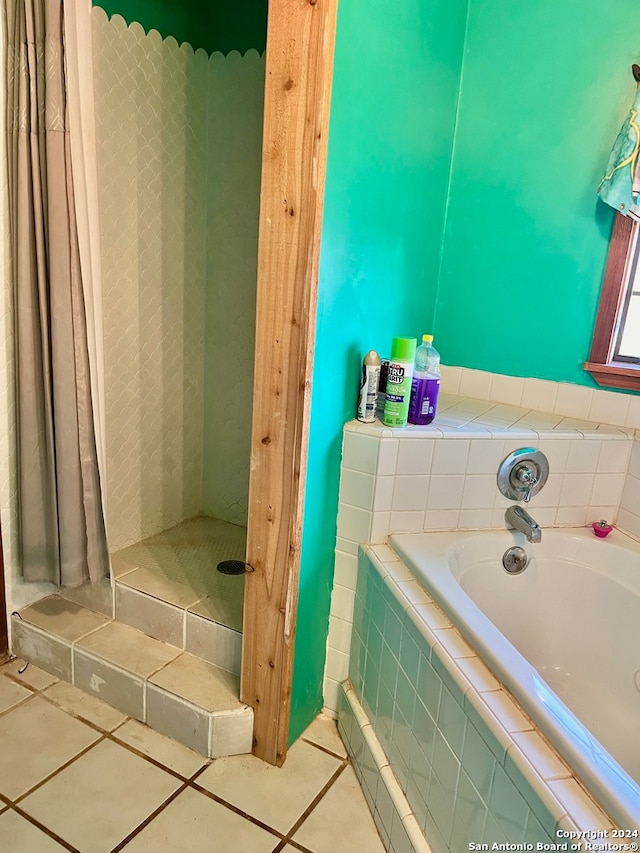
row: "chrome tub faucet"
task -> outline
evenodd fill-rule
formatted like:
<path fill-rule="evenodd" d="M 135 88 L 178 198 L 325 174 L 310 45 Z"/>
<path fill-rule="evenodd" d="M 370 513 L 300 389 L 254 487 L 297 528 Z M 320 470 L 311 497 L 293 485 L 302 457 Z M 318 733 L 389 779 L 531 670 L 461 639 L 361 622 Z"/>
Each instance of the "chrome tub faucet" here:
<path fill-rule="evenodd" d="M 542 531 L 539 525 L 529 514 L 524 508 L 519 505 L 513 505 L 508 507 L 505 513 L 505 520 L 508 525 L 523 533 L 528 541 L 532 543 L 540 543 L 542 536 Z"/>

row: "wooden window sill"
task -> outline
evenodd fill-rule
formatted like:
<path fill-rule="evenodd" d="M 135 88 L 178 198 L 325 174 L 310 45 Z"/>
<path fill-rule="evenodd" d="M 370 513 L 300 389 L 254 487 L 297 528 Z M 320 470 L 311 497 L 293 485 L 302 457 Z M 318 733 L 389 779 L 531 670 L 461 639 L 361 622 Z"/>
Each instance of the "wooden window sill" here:
<path fill-rule="evenodd" d="M 633 365 L 626 363 L 612 363 L 604 364 L 593 362 L 585 362 L 583 366 L 585 370 L 589 372 L 594 379 L 599 385 L 613 388 L 640 391 L 640 365 Z"/>

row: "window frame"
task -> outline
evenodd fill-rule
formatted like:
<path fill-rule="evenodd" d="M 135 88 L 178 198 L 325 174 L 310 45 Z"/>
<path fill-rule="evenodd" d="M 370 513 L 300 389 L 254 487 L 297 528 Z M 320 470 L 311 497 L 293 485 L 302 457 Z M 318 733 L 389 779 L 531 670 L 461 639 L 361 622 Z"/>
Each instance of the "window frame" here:
<path fill-rule="evenodd" d="M 617 212 L 614 222 L 589 358 L 583 365 L 599 385 L 620 389 L 640 391 L 640 364 L 634 364 L 628 361 L 615 360 L 613 354 L 619 322 L 619 316 L 624 300 L 624 286 L 636 246 L 640 240 L 640 227 L 635 219 Z"/>

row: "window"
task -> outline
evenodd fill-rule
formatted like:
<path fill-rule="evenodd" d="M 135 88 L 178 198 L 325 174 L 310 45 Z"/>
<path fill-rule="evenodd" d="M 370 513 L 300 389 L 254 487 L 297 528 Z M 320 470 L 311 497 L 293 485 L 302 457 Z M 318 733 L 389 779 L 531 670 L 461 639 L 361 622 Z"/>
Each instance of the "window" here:
<path fill-rule="evenodd" d="M 583 366 L 600 385 L 625 389 L 640 390 L 640 222 L 618 213 L 615 220 L 607 261 L 589 361 Z"/>

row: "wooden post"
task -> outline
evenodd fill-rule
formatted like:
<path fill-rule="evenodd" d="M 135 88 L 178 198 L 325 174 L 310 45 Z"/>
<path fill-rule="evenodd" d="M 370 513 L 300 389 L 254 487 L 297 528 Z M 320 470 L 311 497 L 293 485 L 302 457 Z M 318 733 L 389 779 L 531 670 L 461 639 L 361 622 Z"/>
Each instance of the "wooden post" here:
<path fill-rule="evenodd" d="M 270 0 L 267 39 L 264 128 L 259 233 L 256 332 L 247 561 L 254 570 L 246 574 L 241 699 L 255 709 L 254 754 L 272 764 L 281 765 L 285 758 L 288 736 L 310 403 L 310 393 L 324 181 L 337 0 Z"/>

